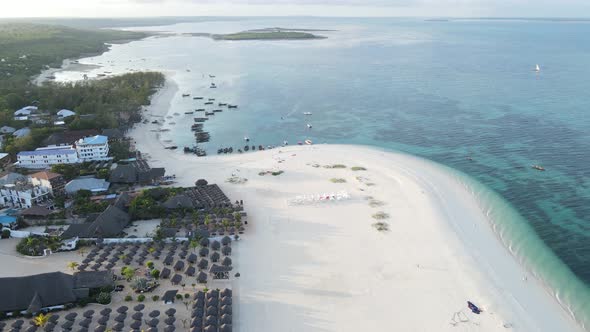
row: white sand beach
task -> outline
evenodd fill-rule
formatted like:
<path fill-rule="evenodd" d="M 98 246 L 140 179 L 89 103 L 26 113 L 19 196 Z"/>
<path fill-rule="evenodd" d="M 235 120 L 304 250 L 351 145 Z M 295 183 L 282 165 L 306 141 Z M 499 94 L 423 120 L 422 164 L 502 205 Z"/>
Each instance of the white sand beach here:
<path fill-rule="evenodd" d="M 219 184 L 232 200 L 243 200 L 250 221 L 246 232 L 234 246 L 234 270 L 242 276 L 233 280 L 235 303 L 234 329 L 239 331 L 502 331 L 582 331 L 536 279 L 522 268 L 496 237 L 477 201 L 462 184 L 442 168 L 419 158 L 360 146 L 334 145 L 295 146 L 258 152 L 201 158 L 164 149 L 153 130 L 158 126 L 151 124 L 140 124 L 129 133 L 153 167 L 166 167 L 167 175 L 176 174 L 179 186 L 191 186 L 200 178 Z M 333 193 L 345 190 L 351 197 L 347 200 L 300 205 L 289 204 L 297 195 Z M 166 115 L 171 97 L 179 91 L 172 83 L 158 93 L 146 117 Z M 484 310 L 479 316 L 467 309 L 467 301 L 471 301 Z M 379 221 L 387 222 L 390 230 L 382 233 L 371 225 Z M 248 180 L 242 184 L 232 184 L 225 181 L 232 176 Z M 285 172 L 279 176 L 257 174 L 268 170 Z M 372 216 L 381 211 L 389 217 L 378 221 Z M 326 168 L 322 166 L 341 164 L 347 168 Z M 330 179 L 344 179 L 346 183 L 333 183 Z M 367 168 L 363 171 L 352 171 L 354 166 Z"/>

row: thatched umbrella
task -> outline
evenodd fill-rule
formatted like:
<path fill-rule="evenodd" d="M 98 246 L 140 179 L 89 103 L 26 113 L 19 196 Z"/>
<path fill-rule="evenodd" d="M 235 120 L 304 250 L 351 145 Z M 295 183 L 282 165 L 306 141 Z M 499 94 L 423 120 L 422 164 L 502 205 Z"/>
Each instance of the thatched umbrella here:
<path fill-rule="evenodd" d="M 231 247 L 229 246 L 224 246 L 221 251 L 223 255 L 227 256 L 231 255 L 232 251 Z"/>
<path fill-rule="evenodd" d="M 103 326 L 107 324 L 109 320 L 109 317 L 107 316 L 102 316 L 102 317 L 98 319 L 97 323 L 100 325 L 104 325 Z"/>
<path fill-rule="evenodd" d="M 198 299 L 204 299 L 205 297 L 205 292 L 204 292 L 201 290 L 198 291 L 194 294 L 193 299 L 197 300 Z"/>
<path fill-rule="evenodd" d="M 228 267 L 232 265 L 232 261 L 231 258 L 230 258 L 226 256 L 222 261 L 221 264 L 226 267 Z"/>
<path fill-rule="evenodd" d="M 219 297 L 219 291 L 214 289 L 213 290 L 209 290 L 206 294 L 206 299 L 217 298 Z"/>
<path fill-rule="evenodd" d="M 230 296 L 231 298 L 232 294 L 232 290 L 227 288 L 226 288 L 222 290 L 220 294 L 221 297 Z"/>
<path fill-rule="evenodd" d="M 221 298 L 221 304 L 224 305 L 231 305 L 232 303 L 232 297 L 226 296 Z"/>
<path fill-rule="evenodd" d="M 201 239 L 199 243 L 202 247 L 208 247 L 210 242 L 208 238 L 205 237 Z"/>
<path fill-rule="evenodd" d="M 172 308 L 169 308 L 169 309 L 165 311 L 165 314 L 168 316 L 174 316 L 176 312 L 176 309 Z"/>
<path fill-rule="evenodd" d="M 211 325 L 207 326 L 202 330 L 205 332 L 216 332 L 216 330 L 217 330 L 215 326 Z"/>
<path fill-rule="evenodd" d="M 220 254 L 217 252 L 213 252 L 210 257 L 211 261 L 214 262 L 218 262 L 220 258 Z M 227 248 L 229 248 L 228 246 Z"/>
<path fill-rule="evenodd" d="M 132 308 L 136 311 L 140 311 L 144 309 L 145 307 L 145 305 L 140 303 L 140 304 L 137 305 Z"/>
<path fill-rule="evenodd" d="M 120 323 L 124 322 L 127 316 L 127 315 L 123 313 L 124 314 L 120 314 L 113 319 L 117 322 L 122 322 Z"/>
<path fill-rule="evenodd" d="M 69 321 L 74 321 L 76 318 L 78 314 L 74 312 L 70 312 L 72 313 L 68 313 L 64 318 Z"/>
<path fill-rule="evenodd" d="M 211 248 L 212 250 L 216 250 L 216 251 L 220 249 L 221 247 L 221 243 L 219 241 L 215 240 L 211 243 Z"/>
<path fill-rule="evenodd" d="M 55 329 L 56 325 L 52 323 L 47 323 L 44 328 L 44 331 L 47 332 L 51 332 Z M 17 330 L 18 332 L 18 329 L 14 329 Z"/>
<path fill-rule="evenodd" d="M 92 321 L 91 319 L 87 318 L 79 322 L 79 324 L 80 326 L 88 328 L 90 325 Z"/>
<path fill-rule="evenodd" d="M 104 332 L 106 331 L 106 327 L 102 325 L 98 325 L 100 326 L 95 327 L 94 332 Z"/>
<path fill-rule="evenodd" d="M 128 307 L 126 306 L 122 306 L 118 308 L 117 311 L 119 313 L 126 313 L 128 311 Z"/>
<path fill-rule="evenodd" d="M 6 325 L 6 323 L 0 321 L 0 330 L 4 329 L 4 328 Z"/>
<path fill-rule="evenodd" d="M 156 310 L 154 310 L 149 313 L 149 317 L 150 317 L 154 318 L 159 316 L 160 315 L 160 311 Z"/>
<path fill-rule="evenodd" d="M 195 183 L 196 186 L 206 186 L 208 183 L 209 182 L 204 179 L 198 179 Z"/>
<path fill-rule="evenodd" d="M 232 332 L 232 324 L 230 323 L 228 324 L 222 324 L 219 329 L 219 332 Z"/>
<path fill-rule="evenodd" d="M 25 331 L 26 332 L 36 332 L 38 328 L 36 325 L 32 325 L 28 327 Z"/>
<path fill-rule="evenodd" d="M 209 253 L 209 249 L 205 247 L 204 247 L 199 250 L 199 255 L 202 257 L 207 257 Z"/>
<path fill-rule="evenodd" d="M 130 326 L 133 329 L 138 329 L 140 328 L 142 324 L 141 321 L 135 321 L 131 323 Z"/>
<path fill-rule="evenodd" d="M 192 327 L 190 330 L 190 332 L 202 332 L 203 330 L 201 326 L 194 326 L 196 327 Z"/>
<path fill-rule="evenodd" d="M 167 325 L 173 325 L 175 323 L 176 319 L 175 317 L 171 316 L 167 317 L 164 321 L 164 323 Z"/>
<path fill-rule="evenodd" d="M 204 259 L 199 260 L 198 265 L 197 263 L 197 267 L 201 270 L 203 270 L 207 268 L 209 263 L 206 259 L 202 258 Z"/>
<path fill-rule="evenodd" d="M 115 324 L 112 327 L 112 329 L 115 331 L 122 331 L 124 327 L 124 324 L 121 322 L 119 322 Z"/>
<path fill-rule="evenodd" d="M 62 324 L 61 327 L 62 329 L 69 330 L 73 327 L 74 322 L 69 320 L 68 320 Z"/>
<path fill-rule="evenodd" d="M 60 316 L 57 314 L 52 314 L 48 319 L 48 321 L 54 323 L 54 324 L 59 320 Z"/>
<path fill-rule="evenodd" d="M 159 324 L 159 320 L 155 318 L 154 318 L 147 322 L 147 326 L 148 325 L 151 327 L 155 327 Z"/>
<path fill-rule="evenodd" d="M 141 321 L 143 317 L 143 314 L 140 312 L 136 312 L 132 315 L 132 319 L 137 321 Z"/>
<path fill-rule="evenodd" d="M 207 316 L 204 321 L 204 323 L 206 326 L 211 325 L 216 326 L 217 324 L 217 317 L 211 316 Z"/>
<path fill-rule="evenodd" d="M 11 324 L 12 329 L 13 328 L 17 328 L 17 329 L 21 328 L 24 324 L 24 320 L 20 319 L 19 319 L 15 321 Z M 53 321 L 52 323 L 54 323 Z"/>
<path fill-rule="evenodd" d="M 78 329 L 77 332 L 89 332 L 88 328 L 84 327 L 82 327 Z"/>
<path fill-rule="evenodd" d="M 207 274 L 201 271 L 197 276 L 196 278 L 198 283 L 206 283 L 207 281 Z"/>
<path fill-rule="evenodd" d="M 225 236 L 221 239 L 221 243 L 225 246 L 226 246 L 230 245 L 232 241 L 230 237 L 229 236 Z"/>
<path fill-rule="evenodd" d="M 204 308 L 202 307 L 198 307 L 200 308 L 196 308 L 192 311 L 191 316 L 193 318 L 201 318 L 206 315 L 204 315 Z"/>
<path fill-rule="evenodd" d="M 196 317 L 191 320 L 191 325 L 189 326 L 194 327 L 198 327 L 202 326 L 202 318 L 200 317 Z"/>
<path fill-rule="evenodd" d="M 194 300 L 193 307 L 194 309 L 199 308 L 203 308 L 204 306 L 204 298 L 198 298 Z"/>
<path fill-rule="evenodd" d="M 223 314 L 220 318 L 220 323 L 225 324 L 231 324 L 232 322 L 232 318 L 231 314 Z"/>
<path fill-rule="evenodd" d="M 112 311 L 112 309 L 110 308 L 104 308 L 104 309 L 100 311 L 100 314 L 104 316 L 105 316 L 109 315 Z"/>
<path fill-rule="evenodd" d="M 213 316 L 217 316 L 218 314 L 218 310 L 216 306 L 209 306 L 206 311 L 206 315 L 209 316 L 209 315 Z"/>
<path fill-rule="evenodd" d="M 219 301 L 217 297 L 213 297 L 208 299 L 207 298 L 206 304 L 207 302 L 207 306 L 218 306 L 219 302 Z"/>
<path fill-rule="evenodd" d="M 173 332 L 175 331 L 175 327 L 173 325 L 169 325 L 164 328 L 164 332 Z"/>
<path fill-rule="evenodd" d="M 88 310 L 84 312 L 83 315 L 86 318 L 90 318 L 94 315 L 95 311 L 93 310 Z"/>
<path fill-rule="evenodd" d="M 149 328 L 144 332 L 158 332 L 158 329 L 155 327 L 151 327 Z"/>

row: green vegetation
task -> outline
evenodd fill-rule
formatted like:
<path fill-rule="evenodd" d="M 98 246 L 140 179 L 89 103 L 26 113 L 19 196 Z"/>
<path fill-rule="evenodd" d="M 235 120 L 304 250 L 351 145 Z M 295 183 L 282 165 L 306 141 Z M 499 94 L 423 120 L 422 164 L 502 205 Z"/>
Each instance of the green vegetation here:
<path fill-rule="evenodd" d="M 145 190 L 131 201 L 129 211 L 133 220 L 152 219 L 166 216 L 167 210 L 159 204 L 164 202 L 169 198 L 185 190 L 182 188 L 155 188 L 151 189 Z"/>
<path fill-rule="evenodd" d="M 126 295 L 124 299 L 124 301 L 129 302 L 133 300 L 133 297 L 130 295 Z"/>
<path fill-rule="evenodd" d="M 347 181 L 345 179 L 341 178 L 333 178 L 329 180 L 333 183 L 346 183 Z"/>
<path fill-rule="evenodd" d="M 367 169 L 363 167 L 357 166 L 351 167 L 351 170 L 354 171 L 366 171 Z"/>
<path fill-rule="evenodd" d="M 68 129 L 97 129 L 123 127 L 128 126 L 140 120 L 140 106 L 149 104 L 149 98 L 165 80 L 163 74 L 151 72 L 127 74 L 104 79 L 72 83 L 47 83 L 42 86 L 38 86 L 29 81 L 31 77 L 50 67 L 60 66 L 64 59 L 85 55 L 101 53 L 108 49 L 106 42 L 110 43 L 146 37 L 145 33 L 107 30 L 81 30 L 58 26 L 39 25 L 20 23 L 0 24 L 0 126 L 6 125 L 19 129 L 28 126 L 31 130 L 31 135 L 17 139 L 8 134 L 4 143 L 4 151 L 14 155 L 20 151 L 33 149 L 41 145 L 42 141 L 53 133 L 64 129 L 50 125 L 57 111 L 61 109 L 72 109 L 78 114 L 65 120 Z M 14 111 L 26 105 L 36 105 L 40 108 L 39 120 L 44 120 L 48 124 L 14 120 Z M 124 153 L 116 148 L 115 153 Z"/>
<path fill-rule="evenodd" d="M 135 276 L 136 270 L 130 267 L 126 266 L 124 266 L 121 270 L 121 274 L 125 279 L 129 281 Z"/>
<path fill-rule="evenodd" d="M 371 225 L 376 229 L 381 232 L 385 232 L 389 231 L 389 224 L 388 224 L 384 222 L 378 222 Z"/>
<path fill-rule="evenodd" d="M 215 40 L 230 40 L 234 41 L 243 40 L 290 40 L 313 39 L 322 39 L 325 37 L 318 36 L 311 33 L 306 32 L 292 31 L 284 31 L 274 31 L 270 32 L 262 31 L 246 31 L 237 33 L 225 34 L 214 34 L 210 36 Z"/>
<path fill-rule="evenodd" d="M 384 212 L 378 212 L 374 214 L 371 216 L 375 219 L 379 220 L 388 219 L 390 215 Z"/>
<path fill-rule="evenodd" d="M 155 279 L 159 279 L 161 271 L 157 269 L 154 269 L 150 271 L 150 275 Z"/>
<path fill-rule="evenodd" d="M 155 302 L 159 300 L 160 297 L 158 295 L 154 295 L 153 297 L 152 295 L 152 300 Z"/>
<path fill-rule="evenodd" d="M 45 249 L 49 249 L 52 251 L 58 251 L 62 244 L 59 238 L 55 237 L 35 236 L 30 236 L 23 239 L 17 244 L 16 249 L 20 254 L 30 256 L 42 256 Z"/>
<path fill-rule="evenodd" d="M 101 202 L 95 203 L 91 201 L 92 192 L 88 190 L 79 190 L 74 196 L 73 213 L 79 215 L 86 215 L 92 213 L 99 213 L 104 211 L 108 206 L 108 202 Z"/>
<path fill-rule="evenodd" d="M 2 229 L 0 236 L 1 239 L 8 239 L 10 236 L 10 230 L 8 229 Z"/>
<path fill-rule="evenodd" d="M 143 302 L 145 299 L 145 295 L 141 294 L 137 297 L 137 301 L 139 302 Z"/>
<path fill-rule="evenodd" d="M 324 168 L 329 169 L 343 169 L 347 168 L 346 165 L 340 164 L 335 164 L 333 165 L 327 165 L 323 166 Z"/>
<path fill-rule="evenodd" d="M 104 305 L 109 304 L 111 301 L 111 294 L 107 292 L 100 292 L 96 298 L 96 302 L 97 302 Z"/>

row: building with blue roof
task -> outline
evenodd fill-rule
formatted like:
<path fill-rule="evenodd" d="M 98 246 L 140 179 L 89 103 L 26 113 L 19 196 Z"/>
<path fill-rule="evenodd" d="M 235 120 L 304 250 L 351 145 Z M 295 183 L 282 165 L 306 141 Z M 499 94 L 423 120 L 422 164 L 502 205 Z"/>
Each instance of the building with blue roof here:
<path fill-rule="evenodd" d="M 108 137 L 101 135 L 91 136 L 82 138 L 76 141 L 76 150 L 81 161 L 85 162 L 90 161 L 98 161 L 109 160 L 108 154 L 109 152 Z"/>

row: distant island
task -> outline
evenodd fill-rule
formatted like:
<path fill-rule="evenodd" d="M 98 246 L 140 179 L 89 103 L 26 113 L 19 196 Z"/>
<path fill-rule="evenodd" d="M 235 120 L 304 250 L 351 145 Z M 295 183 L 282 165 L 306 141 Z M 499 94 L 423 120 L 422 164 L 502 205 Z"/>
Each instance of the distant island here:
<path fill-rule="evenodd" d="M 326 37 L 313 34 L 312 32 L 322 32 L 333 31 L 331 30 L 296 29 L 276 28 L 266 28 L 262 29 L 257 29 L 227 34 L 194 33 L 187 34 L 193 36 L 208 37 L 217 40 L 230 40 L 234 41 L 243 40 L 297 40 L 320 39 L 325 39 Z"/>

